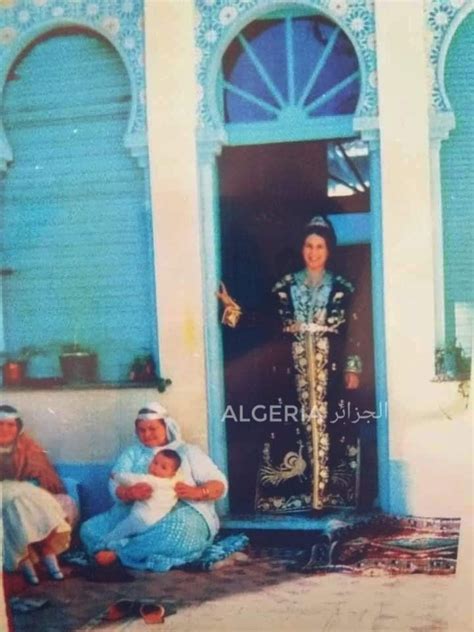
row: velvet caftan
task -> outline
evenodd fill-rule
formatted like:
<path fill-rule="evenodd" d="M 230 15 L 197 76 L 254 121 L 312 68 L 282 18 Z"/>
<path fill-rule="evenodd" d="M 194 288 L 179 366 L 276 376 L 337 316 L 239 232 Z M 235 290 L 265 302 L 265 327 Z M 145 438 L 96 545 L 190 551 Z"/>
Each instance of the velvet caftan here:
<path fill-rule="evenodd" d="M 323 509 L 329 507 L 356 507 L 358 499 L 360 453 L 358 430 L 341 412 L 346 405 L 344 383 L 344 372 L 361 373 L 361 366 L 357 338 L 358 316 L 351 306 L 354 287 L 342 277 L 326 271 L 320 283 L 313 287 L 308 281 L 306 270 L 283 276 L 273 289 L 282 326 L 282 336 L 287 337 L 291 370 L 288 379 L 294 381 L 296 405 L 287 413 L 283 424 L 274 427 L 264 442 L 258 474 L 256 496 L 256 511 L 282 513 Z"/>

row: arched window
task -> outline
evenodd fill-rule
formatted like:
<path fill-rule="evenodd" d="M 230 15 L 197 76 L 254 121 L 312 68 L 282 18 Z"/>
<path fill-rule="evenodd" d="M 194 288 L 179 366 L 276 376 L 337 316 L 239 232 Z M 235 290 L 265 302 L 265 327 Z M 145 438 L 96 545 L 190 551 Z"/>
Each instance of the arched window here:
<path fill-rule="evenodd" d="M 321 16 L 298 17 L 251 22 L 237 37 L 227 50 L 224 62 L 225 117 L 227 123 L 266 121 L 292 121 L 296 123 L 327 116 L 353 114 L 357 105 L 360 88 L 360 77 L 357 58 L 351 42 L 339 27 Z"/>
<path fill-rule="evenodd" d="M 230 145 L 255 145 L 274 142 L 321 141 L 317 151 L 318 156 L 308 157 L 318 171 L 318 179 L 324 171 L 327 198 L 355 196 L 358 200 L 343 204 L 345 209 L 368 211 L 369 168 L 368 147 L 354 133 L 354 117 L 360 97 L 361 79 L 357 55 L 352 43 L 342 29 L 329 19 L 319 14 L 295 12 L 287 15 L 275 14 L 251 22 L 230 43 L 222 59 L 221 84 L 221 116 L 227 132 Z M 339 205 L 327 201 L 324 211 L 329 212 Z M 354 220 L 351 224 L 351 231 L 362 229 L 355 226 Z"/>
<path fill-rule="evenodd" d="M 473 210 L 474 190 L 474 161 L 473 157 L 474 139 L 474 104 L 472 90 L 474 82 L 474 14 L 470 13 L 459 26 L 450 45 L 446 59 L 445 74 L 446 91 L 455 117 L 455 128 L 441 147 L 442 212 L 444 247 L 444 276 L 445 344 L 454 366 L 444 367 L 459 375 L 468 370 L 468 357 L 472 351 L 472 331 L 474 319 L 474 286 L 473 281 L 474 259 L 474 214 Z M 466 356 L 464 362 L 460 356 L 461 348 Z M 465 366 L 456 366 L 460 362 Z"/>
<path fill-rule="evenodd" d="M 50 377 L 59 375 L 58 356 L 63 345 L 79 345 L 97 352 L 99 363 L 99 380 L 109 382 L 127 381 L 130 364 L 136 355 L 155 352 L 156 345 L 154 297 L 148 192 L 144 173 L 124 146 L 123 140 L 131 105 L 130 81 L 126 69 L 114 48 L 104 39 L 88 31 L 63 30 L 53 32 L 33 43 L 16 61 L 10 72 L 4 91 L 3 112 L 5 131 L 15 154 L 1 187 L 3 236 L 2 244 L 4 344 L 8 353 L 15 354 L 25 347 L 36 346 L 43 354 L 36 377 Z"/>

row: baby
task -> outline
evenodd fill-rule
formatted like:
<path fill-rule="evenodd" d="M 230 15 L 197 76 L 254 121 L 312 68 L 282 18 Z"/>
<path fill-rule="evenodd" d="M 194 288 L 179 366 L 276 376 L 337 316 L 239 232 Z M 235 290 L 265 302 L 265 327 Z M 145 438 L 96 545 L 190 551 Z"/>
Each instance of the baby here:
<path fill-rule="evenodd" d="M 106 536 L 104 543 L 106 548 L 111 548 L 121 540 L 143 532 L 167 515 L 177 502 L 177 496 L 174 490 L 176 483 L 183 480 L 180 471 L 181 459 L 178 453 L 169 449 L 164 449 L 157 453 L 149 465 L 148 474 L 116 473 L 112 474 L 112 478 L 120 485 L 133 485 L 137 483 L 146 483 L 152 487 L 153 491 L 149 500 L 135 501 L 129 515 L 123 520 Z"/>

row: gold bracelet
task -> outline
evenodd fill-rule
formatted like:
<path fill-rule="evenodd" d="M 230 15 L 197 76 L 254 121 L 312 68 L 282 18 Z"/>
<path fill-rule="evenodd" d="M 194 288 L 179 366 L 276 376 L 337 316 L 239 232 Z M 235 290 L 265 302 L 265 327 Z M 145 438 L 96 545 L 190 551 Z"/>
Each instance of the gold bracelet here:
<path fill-rule="evenodd" d="M 201 489 L 201 500 L 207 500 L 209 497 L 209 489 L 205 486 L 203 486 L 199 489 Z"/>

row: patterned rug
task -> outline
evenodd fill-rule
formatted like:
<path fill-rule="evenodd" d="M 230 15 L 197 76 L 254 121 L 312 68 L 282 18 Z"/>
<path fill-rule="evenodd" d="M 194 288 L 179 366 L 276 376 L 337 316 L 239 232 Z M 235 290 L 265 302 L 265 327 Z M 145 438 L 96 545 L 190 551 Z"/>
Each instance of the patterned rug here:
<path fill-rule="evenodd" d="M 407 517 L 402 518 L 379 516 L 362 525 L 351 532 L 336 530 L 321 537 L 312 547 L 309 556 L 301 552 L 292 566 L 293 570 L 304 573 L 321 572 L 345 572 L 357 575 L 371 575 L 388 574 L 393 575 L 418 573 L 435 574 L 450 574 L 455 573 L 459 538 L 460 519 L 424 518 Z"/>

